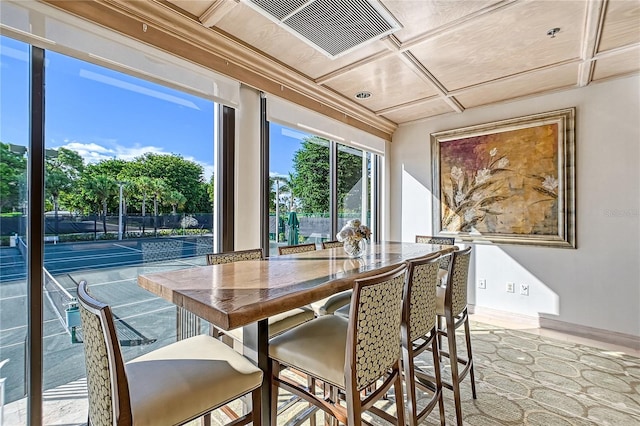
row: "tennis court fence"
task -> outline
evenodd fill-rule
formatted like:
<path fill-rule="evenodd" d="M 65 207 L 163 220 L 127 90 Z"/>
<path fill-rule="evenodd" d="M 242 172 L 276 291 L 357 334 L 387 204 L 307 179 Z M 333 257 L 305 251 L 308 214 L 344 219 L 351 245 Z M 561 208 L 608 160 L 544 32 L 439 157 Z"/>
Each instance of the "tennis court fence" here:
<path fill-rule="evenodd" d="M 44 278 L 43 285 L 44 295 L 62 326 L 71 337 L 71 343 L 83 343 L 82 328 L 80 318 L 80 313 L 76 296 L 77 294 L 77 283 L 69 276 L 70 281 L 74 283 L 75 288 L 66 288 L 57 280 L 43 267 Z M 144 345 L 154 343 L 157 339 L 148 338 L 131 326 L 131 325 L 114 313 L 113 315 L 117 333 L 121 346 L 133 346 Z"/>

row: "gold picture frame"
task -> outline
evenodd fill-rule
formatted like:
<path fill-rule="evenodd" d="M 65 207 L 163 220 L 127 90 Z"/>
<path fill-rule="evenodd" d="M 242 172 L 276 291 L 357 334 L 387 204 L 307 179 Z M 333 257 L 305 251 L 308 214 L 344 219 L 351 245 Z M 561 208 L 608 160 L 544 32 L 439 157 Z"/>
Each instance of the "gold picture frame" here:
<path fill-rule="evenodd" d="M 446 131 L 431 133 L 433 185 L 433 228 L 436 235 L 453 236 L 465 242 L 479 242 L 501 244 L 520 244 L 569 248 L 576 248 L 575 215 L 575 107 Z"/>

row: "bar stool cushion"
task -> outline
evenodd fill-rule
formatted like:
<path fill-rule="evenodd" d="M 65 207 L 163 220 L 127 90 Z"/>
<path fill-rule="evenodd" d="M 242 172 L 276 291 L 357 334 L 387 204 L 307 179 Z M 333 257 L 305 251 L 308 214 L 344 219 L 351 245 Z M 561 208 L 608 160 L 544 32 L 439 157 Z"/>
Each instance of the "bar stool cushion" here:
<path fill-rule="evenodd" d="M 177 342 L 141 356 L 125 364 L 129 384 L 133 424 L 141 425 L 177 424 L 184 420 L 186 413 L 206 413 L 214 403 L 218 405 L 235 399 L 250 389 L 260 386 L 262 381 L 262 371 L 249 361 L 221 342 L 206 335 L 200 335 Z"/>
<path fill-rule="evenodd" d="M 329 315 L 334 314 L 336 310 L 345 305 L 347 305 L 351 302 L 352 290 L 347 290 L 342 292 L 335 294 L 327 298 L 314 302 L 310 304 L 311 308 L 315 311 L 316 316 Z"/>
<path fill-rule="evenodd" d="M 269 332 L 269 338 L 274 337 L 288 330 L 315 318 L 315 314 L 312 309 L 304 308 L 297 308 L 278 314 L 274 315 L 268 318 Z M 240 342 L 243 342 L 243 327 L 234 329 L 223 332 L 234 339 Z"/>
<path fill-rule="evenodd" d="M 334 313 L 334 315 L 339 316 L 343 318 L 348 319 L 349 317 L 351 305 L 349 304 L 337 309 Z"/>
<path fill-rule="evenodd" d="M 293 365 L 296 369 L 322 379 L 333 385 L 345 387 L 345 360 L 348 324 L 348 320 L 334 315 L 326 315 L 296 327 L 273 339 L 269 343 L 269 356 L 285 365 Z"/>

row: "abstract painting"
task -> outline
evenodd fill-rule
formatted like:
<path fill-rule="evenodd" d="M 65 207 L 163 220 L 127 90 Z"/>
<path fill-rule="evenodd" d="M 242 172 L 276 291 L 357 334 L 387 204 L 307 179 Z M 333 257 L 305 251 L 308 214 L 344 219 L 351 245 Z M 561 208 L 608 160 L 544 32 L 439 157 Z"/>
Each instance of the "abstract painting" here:
<path fill-rule="evenodd" d="M 575 108 L 567 109 L 441 132 L 431 133 L 434 207 L 434 230 L 440 235 L 452 235 L 463 241 L 528 244 L 575 248 L 575 201 L 574 196 L 575 176 L 574 153 L 575 149 L 574 132 Z"/>

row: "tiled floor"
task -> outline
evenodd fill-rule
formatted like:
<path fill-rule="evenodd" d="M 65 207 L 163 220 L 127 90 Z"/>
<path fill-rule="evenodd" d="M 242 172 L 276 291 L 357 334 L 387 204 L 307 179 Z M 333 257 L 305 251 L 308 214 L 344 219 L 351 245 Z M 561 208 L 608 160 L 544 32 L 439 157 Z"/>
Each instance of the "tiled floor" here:
<path fill-rule="evenodd" d="M 44 405 L 43 409 L 45 420 L 44 424 L 48 426 L 59 426 L 86 425 L 87 399 L 86 383 L 83 379 L 45 392 L 44 397 Z M 640 349 L 607 343 L 552 330 L 533 327 L 529 324 L 515 320 L 506 321 L 485 315 L 475 314 L 471 316 L 471 321 L 489 324 L 509 329 L 515 329 L 559 340 L 586 345 L 614 352 L 619 352 L 634 356 L 640 357 Z M 27 424 L 26 411 L 26 400 L 20 400 L 4 406 L 4 421 L 1 426 L 21 426 Z M 194 425 L 199 423 L 194 421 Z"/>

